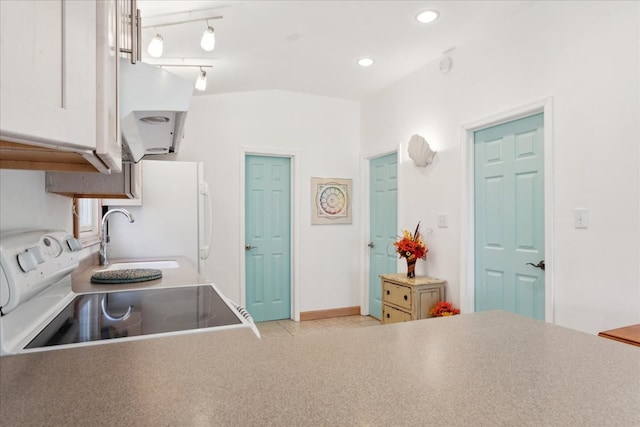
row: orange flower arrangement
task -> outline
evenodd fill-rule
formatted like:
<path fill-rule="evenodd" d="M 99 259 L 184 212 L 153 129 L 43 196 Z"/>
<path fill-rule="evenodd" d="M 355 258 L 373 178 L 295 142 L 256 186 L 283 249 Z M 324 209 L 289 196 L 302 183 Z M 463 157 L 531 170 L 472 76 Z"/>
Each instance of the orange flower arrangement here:
<path fill-rule="evenodd" d="M 401 258 L 416 259 L 426 259 L 428 248 L 421 239 L 419 228 L 420 223 L 419 222 L 412 236 L 408 230 L 403 230 L 403 237 L 394 243 L 396 250 Z"/>
<path fill-rule="evenodd" d="M 435 307 L 430 311 L 431 316 L 436 317 L 442 317 L 455 315 L 460 313 L 460 309 L 454 308 L 450 302 L 443 301 L 439 301 Z"/>

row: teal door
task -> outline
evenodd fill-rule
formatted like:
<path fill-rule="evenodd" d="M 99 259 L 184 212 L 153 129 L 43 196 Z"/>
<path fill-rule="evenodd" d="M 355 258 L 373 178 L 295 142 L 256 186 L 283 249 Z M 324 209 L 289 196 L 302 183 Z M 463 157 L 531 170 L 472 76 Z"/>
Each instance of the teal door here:
<path fill-rule="evenodd" d="M 541 320 L 545 319 L 545 280 L 543 266 L 539 263 L 544 260 L 544 197 L 543 114 L 528 117 L 478 131 L 474 135 L 475 187 L 475 311 L 501 309 Z"/>
<path fill-rule="evenodd" d="M 382 319 L 382 297 L 381 282 L 379 276 L 386 273 L 395 273 L 397 269 L 397 255 L 394 250 L 393 243 L 398 236 L 397 217 L 397 154 L 394 153 L 370 160 L 370 235 L 369 300 L 369 312 L 371 316 Z"/>
<path fill-rule="evenodd" d="M 290 318 L 291 292 L 291 266 L 290 221 L 291 203 L 290 158 L 254 156 L 247 155 L 245 159 L 245 234 L 246 238 L 245 249 L 246 307 L 255 321 L 264 321 Z"/>

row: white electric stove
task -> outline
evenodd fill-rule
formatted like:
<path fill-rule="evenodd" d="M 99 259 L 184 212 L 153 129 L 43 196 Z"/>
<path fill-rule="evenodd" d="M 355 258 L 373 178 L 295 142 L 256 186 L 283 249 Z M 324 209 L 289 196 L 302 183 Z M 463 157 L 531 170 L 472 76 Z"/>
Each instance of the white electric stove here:
<path fill-rule="evenodd" d="M 119 291 L 116 284 L 113 292 L 77 294 L 72 291 L 71 273 L 78 267 L 81 244 L 74 238 L 62 230 L 30 230 L 0 233 L 0 355 L 57 349 L 171 335 L 238 328 L 251 328 L 259 338 L 259 333 L 248 313 L 224 297 L 211 283 L 169 288 L 151 288 Z"/>

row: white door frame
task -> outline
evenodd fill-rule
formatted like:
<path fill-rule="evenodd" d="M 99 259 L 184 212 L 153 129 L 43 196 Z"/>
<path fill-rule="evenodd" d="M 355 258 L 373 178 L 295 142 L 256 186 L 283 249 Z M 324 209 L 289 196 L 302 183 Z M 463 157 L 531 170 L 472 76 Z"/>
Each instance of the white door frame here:
<path fill-rule="evenodd" d="M 398 188 L 400 188 L 400 147 L 397 146 L 393 148 L 384 149 L 365 154 L 361 158 L 360 164 L 361 200 L 360 212 L 366 213 L 361 218 L 361 233 L 363 243 L 362 247 L 360 265 L 363 266 L 362 272 L 363 276 L 361 290 L 361 315 L 370 315 L 369 307 L 370 275 L 370 251 L 367 245 L 371 240 L 370 231 L 370 161 L 375 158 L 395 153 L 398 161 Z M 400 192 L 398 192 L 398 206 L 400 206 Z"/>
<path fill-rule="evenodd" d="M 245 208 L 245 159 L 247 155 L 279 157 L 285 157 L 290 159 L 291 187 L 291 230 L 291 264 L 291 290 L 291 318 L 296 321 L 300 321 L 300 303 L 301 293 L 299 288 L 301 267 L 300 250 L 301 246 L 300 241 L 300 199 L 300 169 L 299 164 L 301 164 L 300 154 L 299 150 L 289 150 L 272 148 L 240 147 L 240 203 L 240 209 L 241 217 L 239 234 L 240 248 L 240 298 L 242 306 L 246 306 L 246 269 L 245 230 L 246 213 Z"/>
<path fill-rule="evenodd" d="M 474 233 L 474 132 L 481 129 L 523 118 L 534 114 L 543 113 L 544 117 L 544 191 L 545 257 L 545 318 L 547 322 L 555 323 L 554 279 L 553 208 L 553 151 L 552 128 L 552 98 L 548 97 L 540 100 L 479 119 L 461 125 L 460 140 L 462 159 L 462 211 L 460 251 L 460 295 L 462 311 L 469 313 L 474 312 L 475 287 L 474 270 L 475 261 L 474 256 L 475 241 Z"/>

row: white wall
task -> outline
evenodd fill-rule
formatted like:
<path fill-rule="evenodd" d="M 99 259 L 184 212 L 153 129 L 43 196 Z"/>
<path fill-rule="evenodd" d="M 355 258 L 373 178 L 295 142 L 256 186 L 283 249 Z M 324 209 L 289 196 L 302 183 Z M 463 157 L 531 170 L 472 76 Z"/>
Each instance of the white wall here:
<path fill-rule="evenodd" d="M 359 270 L 358 255 L 361 245 L 359 239 L 359 212 L 355 212 L 352 225 L 311 225 L 310 177 L 353 178 L 354 189 L 358 189 L 359 167 L 359 103 L 281 91 L 262 91 L 220 95 L 193 97 L 185 128 L 186 133 L 177 160 L 205 161 L 207 179 L 212 193 L 214 218 L 212 251 L 205 268 L 206 274 L 230 298 L 239 300 L 241 293 L 241 259 L 244 243 L 240 238 L 244 226 L 240 200 L 244 193 L 241 182 L 243 147 L 252 150 L 295 154 L 299 180 L 294 183 L 299 199 L 292 202 L 300 207 L 299 223 L 299 251 L 293 254 L 299 264 L 300 312 L 360 305 Z M 353 207 L 358 206 L 360 194 L 354 193 Z"/>
<path fill-rule="evenodd" d="M 67 231 L 71 234 L 73 230 L 72 213 L 72 199 L 62 196 L 45 192 L 45 172 L 0 169 L 0 231 L 23 229 L 59 229 Z"/>
<path fill-rule="evenodd" d="M 359 305 L 360 286 L 365 286 L 357 260 L 365 245 L 358 235 L 362 212 L 354 211 L 353 225 L 310 226 L 310 177 L 315 176 L 354 179 L 354 208 L 360 207 L 359 157 L 387 151 L 401 145 L 399 227 L 410 228 L 419 220 L 434 232 L 426 236 L 430 249 L 428 262 L 419 261 L 417 271 L 449 280 L 449 299 L 460 304 L 460 225 L 465 216 L 460 195 L 462 184 L 461 125 L 549 96 L 553 97 L 553 248 L 555 252 L 548 269 L 555 282 L 555 321 L 560 325 L 591 332 L 640 322 L 640 65 L 640 14 L 638 2 L 537 2 L 517 20 L 509 22 L 485 38 L 457 48 L 453 54 L 453 68 L 449 74 L 439 73 L 437 60 L 363 102 L 360 111 L 357 103 L 279 91 L 269 91 L 195 97 L 187 119 L 186 134 L 178 160 L 205 161 L 214 200 L 215 221 L 213 250 L 206 271 L 228 296 L 239 300 L 242 215 L 240 196 L 241 147 L 296 152 L 300 170 L 299 190 L 301 252 L 294 254 L 300 261 L 300 311 Z M 44 192 L 44 172 L 0 170 L 0 230 L 37 227 L 71 230 L 71 199 Z M 415 168 L 405 156 L 406 143 L 414 132 L 425 136 L 438 152 L 435 163 L 424 169 Z M 573 208 L 589 208 L 591 228 L 579 231 L 573 227 Z M 449 215 L 449 229 L 438 229 L 435 221 L 440 212 Z"/>
<path fill-rule="evenodd" d="M 461 198 L 462 176 L 461 125 L 481 119 L 547 97 L 553 97 L 552 138 L 553 176 L 553 258 L 546 257 L 550 275 L 554 278 L 555 320 L 558 324 L 592 333 L 611 328 L 640 322 L 640 210 L 639 163 L 640 129 L 639 2 L 538 2 L 524 14 L 484 38 L 457 48 L 453 54 L 453 69 L 447 74 L 440 73 L 437 60 L 362 102 L 362 151 L 371 153 L 402 144 L 403 159 L 399 173 L 400 228 L 410 228 L 419 220 L 434 232 L 426 236 L 430 247 L 428 262 L 418 262 L 417 272 L 449 280 L 448 298 L 460 305 L 460 225 L 466 216 Z M 435 163 L 424 169 L 415 168 L 406 157 L 406 143 L 414 132 L 423 135 L 438 152 Z M 576 207 L 589 209 L 590 227 L 586 230 L 573 228 L 573 211 Z M 436 220 L 438 213 L 449 214 L 449 229 L 437 229 Z"/>

